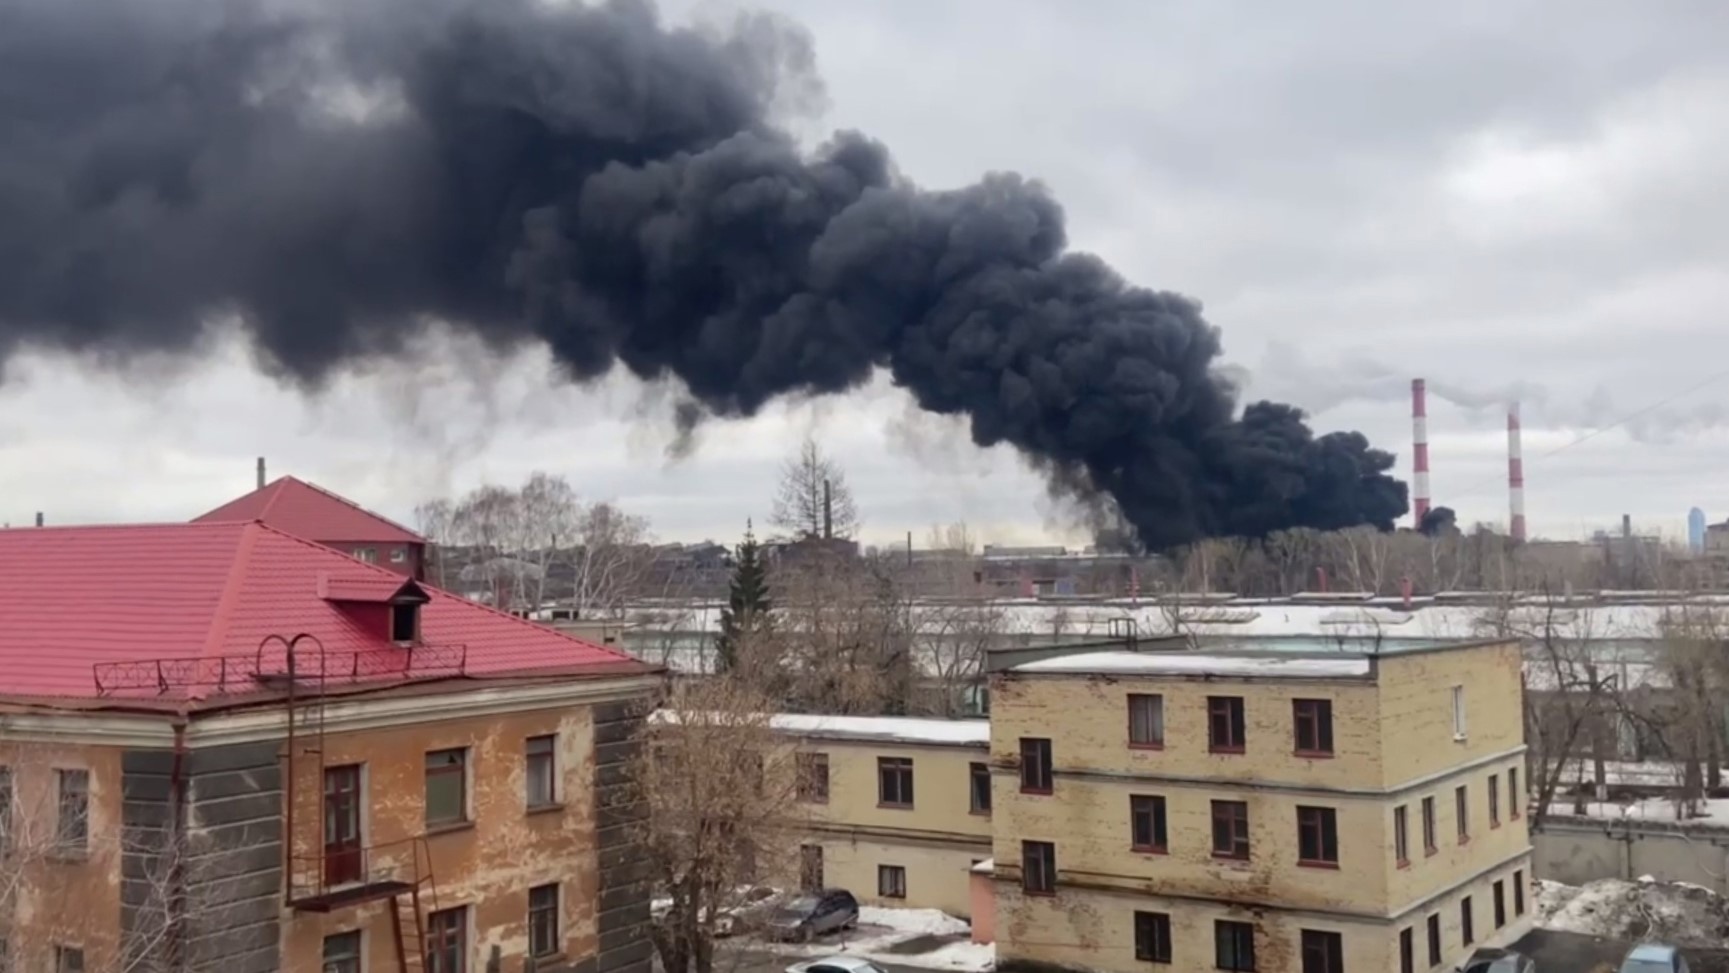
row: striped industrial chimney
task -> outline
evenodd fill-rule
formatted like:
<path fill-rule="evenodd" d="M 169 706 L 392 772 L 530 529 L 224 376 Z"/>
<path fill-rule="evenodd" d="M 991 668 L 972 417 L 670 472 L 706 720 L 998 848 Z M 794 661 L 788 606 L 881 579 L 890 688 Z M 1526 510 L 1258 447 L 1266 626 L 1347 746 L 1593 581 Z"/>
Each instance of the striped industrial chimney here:
<path fill-rule="evenodd" d="M 1509 404 L 1507 419 L 1508 461 L 1508 478 L 1510 513 L 1509 530 L 1511 538 L 1517 543 L 1526 540 L 1526 523 L 1524 497 L 1524 482 L 1522 464 L 1522 434 L 1519 403 L 1515 401 Z"/>
<path fill-rule="evenodd" d="M 1426 420 L 1426 384 L 1423 378 L 1412 379 L 1413 463 L 1413 489 L 1412 504 L 1414 521 L 1413 526 L 1420 529 L 1431 505 L 1427 427 Z"/>

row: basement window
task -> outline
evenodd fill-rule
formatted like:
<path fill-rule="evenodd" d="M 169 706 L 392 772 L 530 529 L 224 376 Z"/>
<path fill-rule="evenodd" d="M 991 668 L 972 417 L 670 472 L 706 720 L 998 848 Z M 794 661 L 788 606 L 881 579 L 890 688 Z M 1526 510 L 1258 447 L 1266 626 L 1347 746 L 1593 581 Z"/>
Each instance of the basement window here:
<path fill-rule="evenodd" d="M 419 612 L 420 606 L 417 602 L 391 604 L 391 640 L 400 644 L 410 644 L 416 642 L 419 636 Z"/>

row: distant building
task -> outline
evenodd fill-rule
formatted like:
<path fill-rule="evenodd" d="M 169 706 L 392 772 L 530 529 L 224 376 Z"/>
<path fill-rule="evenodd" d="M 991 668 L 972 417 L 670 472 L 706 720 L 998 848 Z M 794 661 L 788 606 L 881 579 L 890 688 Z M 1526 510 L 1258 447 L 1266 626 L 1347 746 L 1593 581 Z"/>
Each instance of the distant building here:
<path fill-rule="evenodd" d="M 286 475 L 192 520 L 193 524 L 258 520 L 286 533 L 336 549 L 359 559 L 418 580 L 426 580 L 425 567 L 426 538 L 323 488 Z"/>
<path fill-rule="evenodd" d="M 1687 520 L 1688 526 L 1689 549 L 1696 554 L 1704 551 L 1707 531 L 1707 519 L 1704 511 L 1696 506 L 1689 511 Z"/>
<path fill-rule="evenodd" d="M 993 677 L 991 684 L 995 915 L 998 969 L 1057 967 L 1129 973 L 1162 963 L 1173 969 L 1406 971 L 1451 968 L 1479 946 L 1509 943 L 1529 927 L 1533 888 L 1527 828 L 1519 646 L 1509 643 L 1428 643 L 1397 652 L 1294 655 L 1288 653 L 1096 652 L 1023 663 Z"/>

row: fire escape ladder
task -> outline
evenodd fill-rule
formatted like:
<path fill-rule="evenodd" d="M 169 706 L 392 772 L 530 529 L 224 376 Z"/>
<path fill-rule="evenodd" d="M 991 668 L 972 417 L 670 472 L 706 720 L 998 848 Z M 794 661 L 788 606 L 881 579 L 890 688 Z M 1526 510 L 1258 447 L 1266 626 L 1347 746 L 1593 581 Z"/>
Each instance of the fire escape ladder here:
<path fill-rule="evenodd" d="M 423 837 L 412 840 L 409 888 L 392 896 L 391 911 L 392 934 L 397 957 L 399 973 L 422 973 L 427 964 L 427 920 L 429 911 L 437 911 L 437 899 L 429 846 Z"/>

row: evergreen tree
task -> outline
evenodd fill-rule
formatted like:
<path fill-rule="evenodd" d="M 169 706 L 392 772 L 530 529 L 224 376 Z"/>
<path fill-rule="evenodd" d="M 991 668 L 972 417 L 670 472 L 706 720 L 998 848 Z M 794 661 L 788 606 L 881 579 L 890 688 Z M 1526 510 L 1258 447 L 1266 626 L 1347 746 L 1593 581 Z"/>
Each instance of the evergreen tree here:
<path fill-rule="evenodd" d="M 735 564 L 730 586 L 729 605 L 722 611 L 717 641 L 716 672 L 732 671 L 740 660 L 741 649 L 747 649 L 753 639 L 768 631 L 772 623 L 772 609 L 765 570 L 760 557 L 760 550 L 749 521 L 743 542 L 735 550 Z"/>

